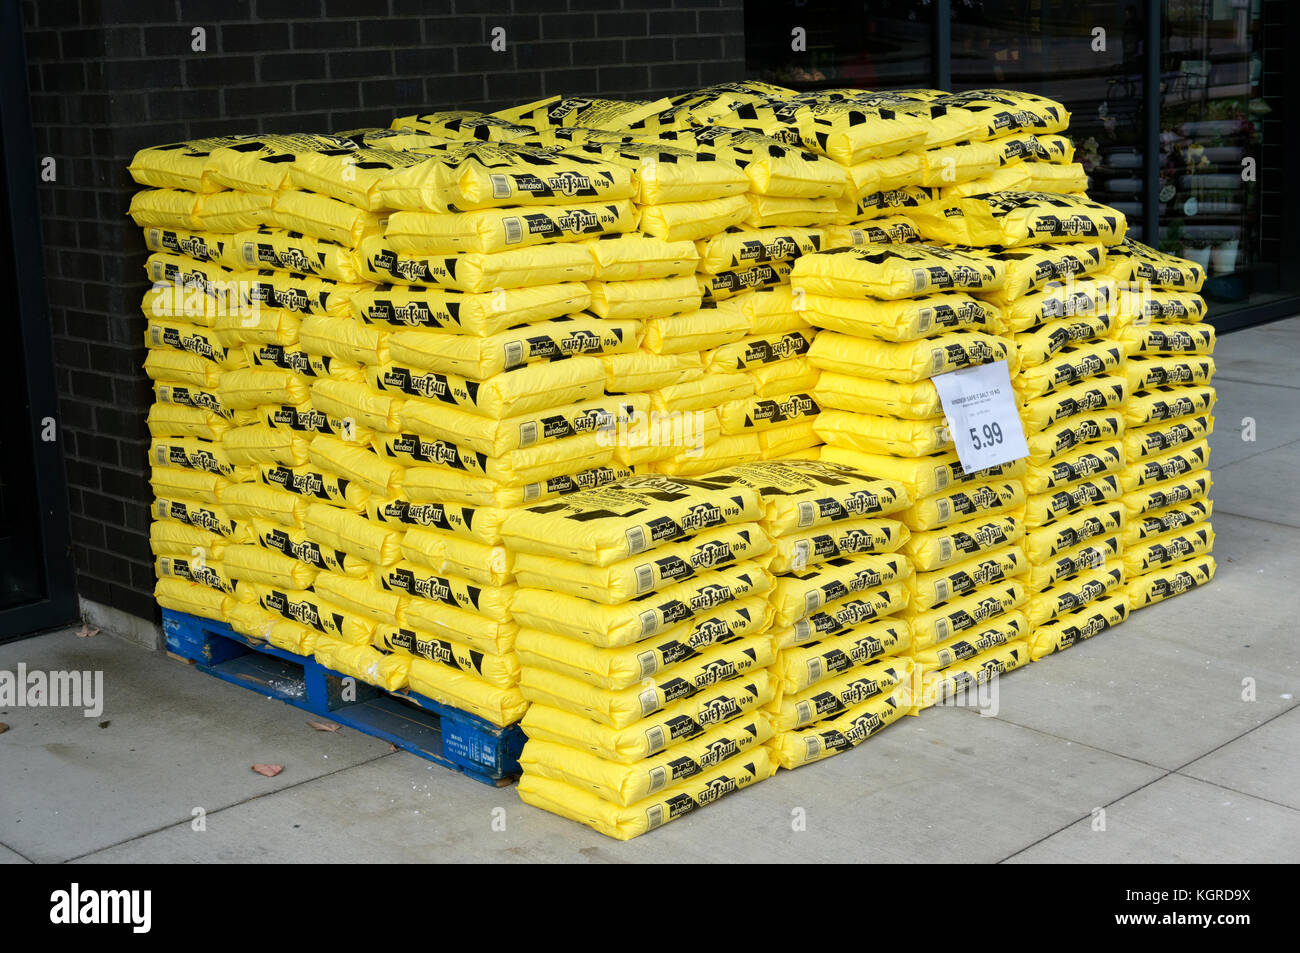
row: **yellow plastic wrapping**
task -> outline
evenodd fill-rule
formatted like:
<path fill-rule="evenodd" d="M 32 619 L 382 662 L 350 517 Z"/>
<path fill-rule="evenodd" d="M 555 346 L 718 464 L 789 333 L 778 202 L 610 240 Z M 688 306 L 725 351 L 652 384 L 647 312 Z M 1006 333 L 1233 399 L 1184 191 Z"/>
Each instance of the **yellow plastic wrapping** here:
<path fill-rule="evenodd" d="M 772 573 L 802 572 L 806 567 L 832 559 L 864 553 L 890 553 L 896 551 L 907 539 L 910 533 L 905 524 L 893 519 L 848 519 L 843 522 L 829 524 L 812 529 L 791 532 L 774 539 L 774 553 L 769 568 Z"/>
<path fill-rule="evenodd" d="M 983 653 L 1028 637 L 1033 628 L 1020 610 L 1010 610 L 969 631 L 941 643 L 913 651 L 914 663 L 923 673 L 948 667 L 975 658 Z"/>
<path fill-rule="evenodd" d="M 587 355 L 560 360 L 520 366 L 483 380 L 416 370 L 396 364 L 367 368 L 367 380 L 376 390 L 440 401 L 478 414 L 487 418 L 502 419 L 541 410 L 558 404 L 594 398 L 602 394 L 605 377 L 604 366 L 598 357 Z"/>
<path fill-rule="evenodd" d="M 1017 541 L 1024 537 L 1026 528 L 1023 519 L 1017 516 L 982 517 L 935 530 L 913 534 L 901 544 L 901 551 L 912 560 L 913 566 L 918 573 L 938 570 Z"/>
<path fill-rule="evenodd" d="M 1211 556 L 1203 556 L 1144 574 L 1129 581 L 1127 591 L 1130 611 L 1134 611 L 1183 593 L 1213 580 L 1217 566 L 1215 559 Z"/>
<path fill-rule="evenodd" d="M 808 355 L 813 364 L 824 370 L 867 377 L 877 377 L 900 383 L 913 383 L 958 369 L 1007 359 L 1015 381 L 1015 348 L 1010 340 L 979 332 L 951 332 L 915 341 L 898 343 L 871 340 L 825 330 L 817 335 Z M 1118 353 L 1123 354 L 1117 346 L 1111 345 Z"/>
<path fill-rule="evenodd" d="M 483 254 L 433 255 L 400 251 L 377 234 L 363 238 L 356 256 L 361 277 L 375 282 L 440 287 L 470 293 L 492 292 L 496 289 L 516 288 L 588 280 L 594 276 L 595 265 L 586 246 L 570 243 L 548 244 Z"/>
<path fill-rule="evenodd" d="M 1087 569 L 1073 576 L 1060 580 L 1029 597 L 1025 612 L 1031 623 L 1036 626 L 1078 609 L 1108 593 L 1123 588 L 1126 579 L 1125 566 L 1113 564 L 1097 568 Z"/>
<path fill-rule="evenodd" d="M 871 737 L 909 711 L 910 691 L 908 684 L 900 684 L 887 695 L 877 696 L 818 722 L 810 727 L 778 734 L 771 745 L 773 754 L 780 766 L 789 770 L 827 758 L 851 749 Z"/>
<path fill-rule="evenodd" d="M 1053 492 L 1086 479 L 1094 479 L 1107 474 L 1119 474 L 1124 470 L 1126 455 L 1123 443 L 1114 440 L 1086 444 L 1058 455 L 1047 463 L 1029 465 L 1023 480 L 1026 493 L 1033 495 Z"/>
<path fill-rule="evenodd" d="M 976 556 L 947 567 L 922 573 L 909 573 L 906 582 L 913 610 L 920 612 L 933 608 L 953 597 L 970 595 L 980 588 L 998 584 L 1028 572 L 1030 568 L 1024 549 L 1016 545 L 1008 545 Z"/>
<path fill-rule="evenodd" d="M 1115 596 L 1108 596 L 1095 600 L 1083 608 L 1066 614 L 1036 627 L 1032 639 L 1032 658 L 1037 661 L 1055 652 L 1063 651 L 1124 621 L 1129 613 L 1126 593 Z"/>
<path fill-rule="evenodd" d="M 960 292 L 891 301 L 879 301 L 872 299 L 849 299 L 810 294 L 804 296 L 804 316 L 818 327 L 853 335 L 893 342 L 904 342 L 930 336 L 942 331 L 975 330 L 1000 333 L 1002 324 L 1001 314 L 997 307 Z"/>

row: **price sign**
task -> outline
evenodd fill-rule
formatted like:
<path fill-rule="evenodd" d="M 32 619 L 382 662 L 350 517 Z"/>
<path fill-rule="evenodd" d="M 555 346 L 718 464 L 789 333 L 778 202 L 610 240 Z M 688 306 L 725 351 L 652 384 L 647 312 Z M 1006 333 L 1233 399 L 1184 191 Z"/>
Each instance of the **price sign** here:
<path fill-rule="evenodd" d="M 1017 411 L 1016 397 L 1011 386 L 1007 361 L 999 361 L 936 376 L 932 379 L 938 391 L 962 468 L 968 472 L 993 466 L 1029 456 L 1022 422 Z"/>

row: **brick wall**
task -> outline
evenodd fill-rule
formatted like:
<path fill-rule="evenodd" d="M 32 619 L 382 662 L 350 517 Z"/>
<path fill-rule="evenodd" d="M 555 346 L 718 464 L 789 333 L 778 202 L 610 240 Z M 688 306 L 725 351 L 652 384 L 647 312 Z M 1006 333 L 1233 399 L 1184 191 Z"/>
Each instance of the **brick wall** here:
<path fill-rule="evenodd" d="M 495 108 L 559 93 L 645 98 L 744 76 L 742 0 L 552 0 L 50 0 L 23 0 L 37 158 L 54 157 L 56 178 L 39 186 L 59 409 L 70 497 L 70 518 L 79 595 L 145 618 L 155 617 L 148 523 L 147 409 L 153 396 L 143 366 L 144 249 L 139 230 L 124 216 L 135 187 L 124 170 L 133 152 L 146 145 L 215 134 L 284 131 L 334 131 L 368 125 L 387 126 L 394 114 L 440 108 Z M 506 29 L 506 52 L 488 48 L 495 27 Z M 194 28 L 205 30 L 206 52 L 192 51 Z"/>

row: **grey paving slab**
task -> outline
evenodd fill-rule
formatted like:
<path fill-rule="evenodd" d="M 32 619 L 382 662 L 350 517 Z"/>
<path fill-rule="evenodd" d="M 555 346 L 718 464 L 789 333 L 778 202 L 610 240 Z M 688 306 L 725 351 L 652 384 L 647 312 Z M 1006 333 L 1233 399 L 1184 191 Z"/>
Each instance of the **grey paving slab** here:
<path fill-rule="evenodd" d="M 1298 682 L 1293 630 L 1286 622 L 1290 598 L 1275 607 L 1266 601 L 1283 572 L 1275 567 L 1272 588 L 1253 569 L 1258 552 L 1242 565 L 1227 564 L 1212 584 L 1135 613 L 1124 624 L 1059 654 L 1049 656 L 1001 684 L 999 718 L 1172 770 L 1239 736 L 1293 706 Z M 1243 682 L 1253 678 L 1255 701 L 1243 700 Z M 1218 556 L 1229 558 L 1236 548 L 1228 542 Z"/>
<path fill-rule="evenodd" d="M 1215 501 L 1216 511 L 1247 516 L 1300 528 L 1300 482 L 1294 478 L 1300 470 L 1300 441 L 1258 454 L 1223 467 L 1218 467 L 1212 452 L 1210 461 L 1214 484 L 1211 496 Z"/>
<path fill-rule="evenodd" d="M 1204 756 L 1182 769 L 1179 773 L 1300 810 L 1300 727 L 1300 709 L 1293 709 L 1240 738 Z"/>
<path fill-rule="evenodd" d="M 1227 334 L 1218 339 L 1215 352 L 1216 372 L 1216 384 L 1219 377 L 1250 382 L 1265 381 L 1277 384 L 1300 386 L 1296 371 L 1300 364 L 1300 317 L 1293 317 L 1272 323 Z"/>
<path fill-rule="evenodd" d="M 0 840 L 36 862 L 60 861 L 190 817 L 195 807 L 211 811 L 387 754 L 387 744 L 354 732 L 321 733 L 306 726 L 306 713 L 205 675 L 162 656 L 138 650 L 108 636 L 80 640 L 68 630 L 0 646 L 0 669 L 14 671 L 21 661 L 31 671 L 102 671 L 105 705 L 99 717 L 87 718 L 80 709 L 14 706 L 0 711 L 10 730 L 1 735 Z M 281 763 L 285 771 L 274 779 L 252 772 L 253 763 Z"/>
<path fill-rule="evenodd" d="M 16 852 L 0 844 L 0 865 L 6 865 L 27 864 L 31 862 Z"/>
<path fill-rule="evenodd" d="M 1266 451 L 1300 440 L 1300 389 L 1269 384 L 1215 378 L 1214 383 L 1217 400 L 1214 408 L 1215 430 L 1209 439 L 1211 446 L 1211 467 L 1217 469 Z M 1253 429 L 1242 422 L 1248 419 L 1253 422 Z"/>
<path fill-rule="evenodd" d="M 1170 775 L 1106 807 L 1105 830 L 1093 830 L 1094 819 L 1089 816 L 1009 859 L 1013 863 L 1293 863 L 1300 854 L 1300 812 L 1181 775 Z"/>
<path fill-rule="evenodd" d="M 943 708 L 895 724 L 856 750 L 770 779 L 672 823 L 648 836 L 622 843 L 523 804 L 513 789 L 495 790 L 429 767 L 406 755 L 396 755 L 213 814 L 201 834 L 182 824 L 85 858 L 86 862 L 333 861 L 339 860 L 408 861 L 746 862 L 783 858 L 813 861 L 997 860 L 1068 824 L 1072 819 L 1159 777 L 1161 771 L 965 711 Z M 497 809 L 504 810 L 505 831 L 492 829 Z M 802 815 L 806 829 L 793 829 Z"/>
<path fill-rule="evenodd" d="M 1135 613 L 1116 636 L 1135 630 L 1150 633 L 1163 640 L 1223 656 L 1241 688 L 1241 679 L 1268 673 L 1276 678 L 1267 683 L 1275 701 L 1288 705 L 1285 693 L 1300 698 L 1300 653 L 1296 649 L 1296 621 L 1300 614 L 1300 529 L 1218 512 L 1218 501 L 1211 522 L 1215 531 L 1214 552 L 1217 568 L 1215 579 L 1207 588 L 1196 590 Z"/>

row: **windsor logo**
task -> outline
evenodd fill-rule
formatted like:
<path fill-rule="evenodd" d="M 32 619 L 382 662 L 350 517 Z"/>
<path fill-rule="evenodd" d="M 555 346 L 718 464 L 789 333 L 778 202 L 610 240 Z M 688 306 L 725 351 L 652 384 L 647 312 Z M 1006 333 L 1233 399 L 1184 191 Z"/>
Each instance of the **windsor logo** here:
<path fill-rule="evenodd" d="M 152 896 L 151 890 L 82 890 L 75 881 L 68 890 L 56 890 L 51 895 L 50 923 L 57 925 L 130 925 L 133 933 L 150 933 Z"/>
<path fill-rule="evenodd" d="M 15 672 L 0 670 L 0 709 L 27 707 L 51 707 L 82 708 L 84 717 L 97 719 L 103 712 L 103 671 L 29 671 L 24 663 L 19 663 Z"/>

